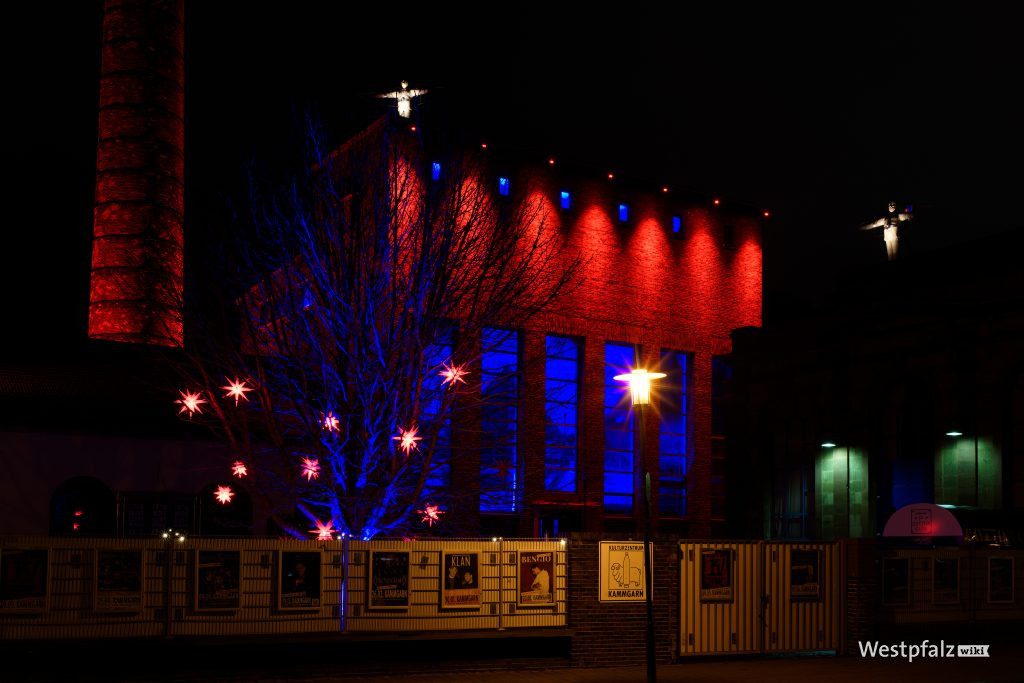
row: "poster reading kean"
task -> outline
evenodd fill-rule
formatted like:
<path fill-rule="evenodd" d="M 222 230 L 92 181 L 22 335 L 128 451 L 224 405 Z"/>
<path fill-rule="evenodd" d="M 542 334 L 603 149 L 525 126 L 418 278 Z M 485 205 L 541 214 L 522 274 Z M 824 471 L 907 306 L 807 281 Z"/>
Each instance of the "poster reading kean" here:
<path fill-rule="evenodd" d="M 441 600 L 441 608 L 446 609 L 478 609 L 481 605 L 480 572 L 479 567 L 479 552 L 449 552 L 442 552 L 443 560 Z"/>
<path fill-rule="evenodd" d="M 599 601 L 646 601 L 646 596 L 644 543 L 640 542 L 628 542 L 613 541 L 600 543 L 600 586 Z"/>

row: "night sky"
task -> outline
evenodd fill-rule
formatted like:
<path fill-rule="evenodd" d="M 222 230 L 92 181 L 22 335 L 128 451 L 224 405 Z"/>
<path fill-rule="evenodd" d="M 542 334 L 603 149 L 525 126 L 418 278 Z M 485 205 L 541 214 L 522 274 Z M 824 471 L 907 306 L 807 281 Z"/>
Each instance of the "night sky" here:
<path fill-rule="evenodd" d="M 421 105 L 458 113 L 459 125 L 471 134 L 540 160 L 551 154 L 600 175 L 608 171 L 655 190 L 667 183 L 677 193 L 773 212 L 765 227 L 766 317 L 785 309 L 848 268 L 886 260 L 880 234 L 857 232 L 857 226 L 880 216 L 889 200 L 915 206 L 911 238 L 917 251 L 1021 227 L 1022 73 L 1017 17 L 1003 5 L 921 4 L 892 8 L 854 3 L 820 8 L 715 3 L 714 8 L 598 14 L 590 4 L 571 10 L 509 4 L 473 10 L 402 9 L 352 10 L 352 4 L 204 2 L 186 5 L 186 238 L 225 222 L 238 204 L 248 162 L 274 167 L 294 149 L 293 113 L 316 111 L 339 142 L 369 122 L 387 106 L 373 94 L 396 88 L 402 78 L 431 91 Z M 2 254 L 5 346 L 33 350 L 85 340 L 92 217 L 101 5 L 97 2 L 66 2 L 58 6 L 22 2 L 9 12 L 7 112 L 15 118 L 8 126 L 8 207 Z"/>

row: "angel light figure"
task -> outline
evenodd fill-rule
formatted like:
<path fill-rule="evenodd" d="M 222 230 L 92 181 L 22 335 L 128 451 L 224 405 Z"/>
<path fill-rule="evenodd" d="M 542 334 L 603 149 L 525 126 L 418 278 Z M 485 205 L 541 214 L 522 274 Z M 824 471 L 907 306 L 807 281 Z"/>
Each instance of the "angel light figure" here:
<path fill-rule="evenodd" d="M 886 247 L 888 260 L 893 260 L 896 256 L 898 245 L 898 224 L 912 219 L 909 206 L 905 212 L 897 212 L 896 205 L 893 201 L 888 204 L 888 211 L 886 215 L 873 222 L 861 227 L 862 230 L 869 230 L 883 227 L 883 237 Z"/>
<path fill-rule="evenodd" d="M 411 101 L 413 97 L 421 96 L 429 92 L 425 89 L 420 89 L 408 90 L 408 82 L 403 80 L 401 83 L 401 90 L 384 93 L 377 96 L 380 98 L 396 99 L 398 115 L 403 118 L 409 118 L 411 113 Z"/>

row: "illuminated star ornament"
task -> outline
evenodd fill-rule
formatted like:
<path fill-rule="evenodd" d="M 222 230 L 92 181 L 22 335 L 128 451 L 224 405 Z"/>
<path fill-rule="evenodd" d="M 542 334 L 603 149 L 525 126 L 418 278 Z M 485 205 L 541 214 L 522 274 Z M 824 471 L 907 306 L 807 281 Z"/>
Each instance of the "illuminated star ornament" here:
<path fill-rule="evenodd" d="M 464 377 L 469 374 L 461 365 L 458 366 L 454 365 L 444 364 L 443 369 L 439 374 L 443 379 L 443 384 L 448 384 L 453 387 L 457 382 L 466 383 Z"/>
<path fill-rule="evenodd" d="M 423 438 L 417 436 L 418 429 L 415 425 L 408 430 L 399 429 L 400 436 L 393 437 L 392 439 L 400 442 L 399 447 L 407 454 L 412 450 L 418 450 L 418 442 Z"/>
<path fill-rule="evenodd" d="M 861 227 L 861 230 L 869 230 L 883 227 L 883 238 L 886 248 L 888 260 L 891 261 L 896 257 L 898 246 L 898 227 L 900 223 L 908 221 L 912 218 L 911 207 L 907 206 L 904 212 L 897 212 L 896 204 L 893 202 L 888 203 L 888 210 L 886 215 L 875 221 Z"/>
<path fill-rule="evenodd" d="M 228 486 L 219 486 L 214 494 L 217 501 L 222 504 L 229 504 L 234 496 L 237 494 Z"/>
<path fill-rule="evenodd" d="M 238 405 L 239 399 L 248 400 L 244 393 L 254 390 L 250 387 L 246 386 L 246 382 L 235 379 L 233 382 L 228 380 L 229 384 L 227 386 L 223 386 L 222 389 L 226 390 L 225 398 L 234 397 L 236 406 Z"/>
<path fill-rule="evenodd" d="M 339 431 L 339 421 L 337 417 L 333 415 L 333 412 L 328 412 L 324 418 L 323 424 L 323 428 L 329 431 Z"/>
<path fill-rule="evenodd" d="M 318 459 L 308 458 L 303 458 L 303 463 L 302 465 L 303 469 L 302 476 L 306 476 L 308 481 L 319 477 L 320 471 L 320 465 Z"/>
<path fill-rule="evenodd" d="M 325 523 L 323 523 L 319 520 L 315 520 L 315 528 L 310 531 L 317 534 L 317 540 L 333 540 L 333 534 L 335 530 L 333 527 L 333 521 L 329 520 Z"/>
<path fill-rule="evenodd" d="M 247 467 L 243 461 L 235 461 L 232 466 L 232 474 L 237 477 L 241 478 L 247 476 Z"/>
<path fill-rule="evenodd" d="M 513 465 L 508 459 L 498 459 L 495 464 L 498 476 L 503 480 L 505 480 L 509 478 L 511 474 Z"/>
<path fill-rule="evenodd" d="M 192 393 L 185 391 L 180 391 L 182 398 L 174 401 L 183 407 L 179 410 L 179 414 L 183 413 L 187 411 L 190 419 L 196 413 L 203 413 L 199 405 L 208 402 L 201 397 L 201 392 Z"/>
<path fill-rule="evenodd" d="M 389 92 L 378 95 L 379 98 L 396 99 L 398 115 L 403 118 L 409 118 L 411 113 L 411 101 L 413 97 L 421 96 L 429 92 L 425 89 L 419 90 L 408 90 L 408 82 L 403 80 L 401 83 L 401 90 Z"/>
<path fill-rule="evenodd" d="M 423 510 L 418 510 L 418 513 L 422 515 L 421 521 L 427 523 L 432 528 L 433 524 L 440 521 L 440 515 L 444 513 L 440 506 L 432 504 L 426 504 Z"/>

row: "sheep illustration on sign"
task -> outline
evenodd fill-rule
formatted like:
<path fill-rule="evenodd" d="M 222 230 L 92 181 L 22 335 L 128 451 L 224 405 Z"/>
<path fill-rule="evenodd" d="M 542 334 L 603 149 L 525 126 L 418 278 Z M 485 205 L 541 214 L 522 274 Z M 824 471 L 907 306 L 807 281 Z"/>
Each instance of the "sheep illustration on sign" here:
<path fill-rule="evenodd" d="M 646 597 L 646 589 L 644 577 L 644 563 L 645 559 L 643 542 L 601 542 L 600 547 L 601 586 L 600 601 L 644 601 Z"/>

